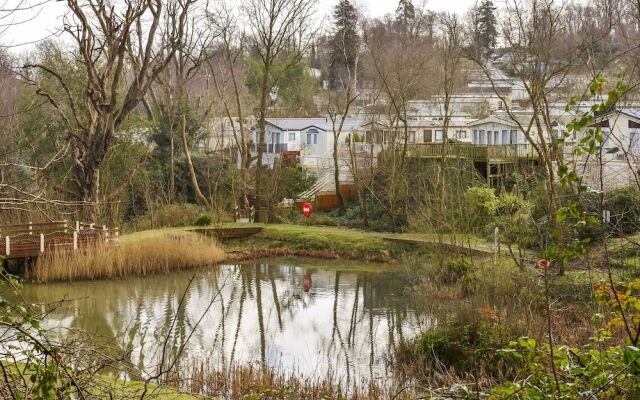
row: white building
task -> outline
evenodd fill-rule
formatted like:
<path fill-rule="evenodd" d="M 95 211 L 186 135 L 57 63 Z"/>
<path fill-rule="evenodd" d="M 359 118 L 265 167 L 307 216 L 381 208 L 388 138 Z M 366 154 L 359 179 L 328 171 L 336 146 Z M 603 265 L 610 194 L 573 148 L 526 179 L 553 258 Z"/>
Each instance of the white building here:
<path fill-rule="evenodd" d="M 588 187 L 594 190 L 610 190 L 631 185 L 637 187 L 640 183 L 640 115 L 627 111 L 616 110 L 597 118 L 595 123 L 590 126 L 590 130 L 600 128 L 604 140 L 596 155 L 585 155 L 572 160 L 578 171 L 583 172 L 584 182 Z M 570 154 L 579 140 L 585 136 L 586 132 L 568 141 L 565 157 Z"/>

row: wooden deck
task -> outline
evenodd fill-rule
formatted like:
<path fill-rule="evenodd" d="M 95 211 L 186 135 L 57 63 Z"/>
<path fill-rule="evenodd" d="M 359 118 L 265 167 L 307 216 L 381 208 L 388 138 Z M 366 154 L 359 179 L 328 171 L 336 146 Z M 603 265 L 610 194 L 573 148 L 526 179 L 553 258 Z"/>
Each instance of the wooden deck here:
<path fill-rule="evenodd" d="M 15 225 L 0 225 L 0 255 L 5 259 L 23 259 L 37 257 L 47 253 L 72 251 L 99 244 L 113 245 L 119 242 L 119 228 L 111 228 L 78 222 L 71 224 L 67 221 L 54 221 L 56 222 Z"/>
<path fill-rule="evenodd" d="M 241 239 L 249 237 L 262 232 L 263 228 L 261 227 L 229 227 L 227 228 L 196 228 L 192 229 L 192 231 L 215 237 L 220 240 Z"/>
<path fill-rule="evenodd" d="M 425 143 L 423 144 L 410 144 L 408 148 L 408 156 L 420 158 L 434 158 L 441 157 L 446 154 L 446 157 L 466 158 L 475 161 L 511 161 L 532 159 L 537 159 L 538 156 L 534 148 L 529 144 L 503 145 L 477 145 L 465 143 L 452 143 L 445 145 L 442 143 Z"/>

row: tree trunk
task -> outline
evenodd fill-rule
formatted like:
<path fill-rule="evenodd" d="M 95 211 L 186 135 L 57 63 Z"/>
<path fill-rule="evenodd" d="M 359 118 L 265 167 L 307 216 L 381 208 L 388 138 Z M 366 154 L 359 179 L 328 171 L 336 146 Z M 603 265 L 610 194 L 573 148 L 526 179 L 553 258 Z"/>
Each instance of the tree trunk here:
<path fill-rule="evenodd" d="M 268 82 L 270 67 L 270 65 L 266 62 L 261 87 L 261 94 L 259 116 L 259 134 L 257 147 L 257 161 L 255 177 L 255 206 L 258 213 L 262 207 L 262 166 L 265 146 L 266 126 L 266 119 L 268 88 Z"/>
<path fill-rule="evenodd" d="M 211 207 L 209 202 L 200 189 L 194 167 L 191 159 L 190 152 L 188 146 L 186 130 L 186 116 L 182 113 L 181 120 L 181 129 L 182 143 L 183 149 L 186 159 L 191 181 L 193 188 L 194 192 L 199 203 L 207 207 Z"/>
<path fill-rule="evenodd" d="M 336 196 L 338 201 L 338 206 L 341 213 L 344 211 L 344 199 L 340 190 L 340 181 L 339 158 L 338 149 L 339 143 L 339 139 L 340 131 L 335 134 L 334 135 L 333 151 L 334 171 L 334 179 Z M 341 128 L 343 123 L 341 121 Z"/>
<path fill-rule="evenodd" d="M 77 179 L 81 185 L 80 192 L 82 195 L 82 201 L 86 204 L 83 213 L 88 222 L 97 222 L 99 211 L 99 185 L 100 173 L 98 168 L 91 164 L 85 165 L 78 165 L 74 167 Z"/>

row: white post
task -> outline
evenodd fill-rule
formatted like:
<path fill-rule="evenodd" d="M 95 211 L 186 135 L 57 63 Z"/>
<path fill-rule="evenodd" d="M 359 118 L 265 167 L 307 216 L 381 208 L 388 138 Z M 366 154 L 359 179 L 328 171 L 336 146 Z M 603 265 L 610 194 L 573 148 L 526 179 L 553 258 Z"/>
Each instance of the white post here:
<path fill-rule="evenodd" d="M 29 221 L 29 235 L 32 235 L 33 228 L 32 223 L 33 222 Z"/>
<path fill-rule="evenodd" d="M 64 232 L 67 233 L 68 223 L 68 222 L 66 219 L 64 222 Z"/>
<path fill-rule="evenodd" d="M 106 225 L 103 225 L 103 230 L 105 238 L 105 244 L 108 244 L 108 235 L 109 237 Z"/>
<path fill-rule="evenodd" d="M 79 231 L 80 227 L 80 222 L 78 221 L 76 221 L 76 231 Z"/>
<path fill-rule="evenodd" d="M 6 236 L 5 243 L 6 250 L 5 252 L 8 257 L 10 254 L 10 237 L 8 236 Z"/>
<path fill-rule="evenodd" d="M 74 251 L 78 249 L 78 232 L 76 231 L 74 231 L 73 236 L 73 245 Z"/>
<path fill-rule="evenodd" d="M 494 234 L 494 265 L 497 261 L 497 260 L 499 249 L 499 234 L 500 230 L 499 227 L 495 227 Z"/>
<path fill-rule="evenodd" d="M 45 245 L 44 234 L 41 233 L 40 236 L 40 253 L 44 253 L 45 249 Z"/>

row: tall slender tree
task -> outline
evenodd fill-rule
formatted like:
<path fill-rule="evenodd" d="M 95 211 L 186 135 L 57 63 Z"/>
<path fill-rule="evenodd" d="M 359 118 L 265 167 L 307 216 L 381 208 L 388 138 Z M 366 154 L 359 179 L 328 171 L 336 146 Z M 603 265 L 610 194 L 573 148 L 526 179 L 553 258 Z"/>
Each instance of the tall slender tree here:
<path fill-rule="evenodd" d="M 358 53 L 358 49 L 360 44 L 360 38 L 357 30 L 358 20 L 358 14 L 356 9 L 349 0 L 340 0 L 334 10 L 334 18 L 335 32 L 331 40 L 331 53 L 330 80 L 331 88 L 334 89 L 341 86 L 341 82 L 345 80 L 345 74 L 354 70 Z"/>
<path fill-rule="evenodd" d="M 244 0 L 243 9 L 245 15 L 249 20 L 249 26 L 254 51 L 257 55 L 260 63 L 260 81 L 258 115 L 258 122 L 257 165 L 255 177 L 255 204 L 259 209 L 263 206 L 262 202 L 264 189 L 263 184 L 263 159 L 266 148 L 266 121 L 268 109 L 268 99 L 272 92 L 279 82 L 279 76 L 274 76 L 274 68 L 279 59 L 286 56 L 282 70 L 287 70 L 293 65 L 298 64 L 309 43 L 307 32 L 307 23 L 312 15 L 314 0 Z"/>
<path fill-rule="evenodd" d="M 496 47 L 498 34 L 497 27 L 496 8 L 491 0 L 483 0 L 477 10 L 477 25 L 476 29 L 478 30 L 475 35 L 479 43 L 477 43 L 482 51 L 492 50 Z"/>
<path fill-rule="evenodd" d="M 414 19 L 416 15 L 414 6 L 411 0 L 399 0 L 399 2 L 396 11 L 396 19 L 403 24 L 407 25 Z"/>

